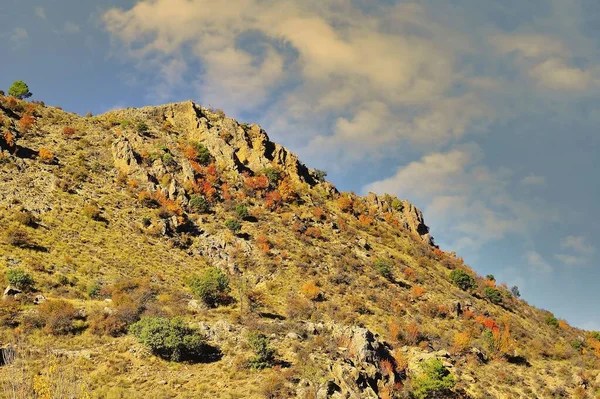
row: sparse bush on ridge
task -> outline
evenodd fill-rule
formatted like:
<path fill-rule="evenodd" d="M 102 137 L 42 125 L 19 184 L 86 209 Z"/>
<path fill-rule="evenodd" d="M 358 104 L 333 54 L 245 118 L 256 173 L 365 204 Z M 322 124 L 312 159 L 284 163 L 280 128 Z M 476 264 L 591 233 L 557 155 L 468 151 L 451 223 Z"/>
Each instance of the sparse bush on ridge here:
<path fill-rule="evenodd" d="M 468 291 L 476 288 L 477 286 L 474 278 L 468 273 L 461 269 L 454 269 L 450 274 L 450 278 L 454 284 L 464 291 Z"/>

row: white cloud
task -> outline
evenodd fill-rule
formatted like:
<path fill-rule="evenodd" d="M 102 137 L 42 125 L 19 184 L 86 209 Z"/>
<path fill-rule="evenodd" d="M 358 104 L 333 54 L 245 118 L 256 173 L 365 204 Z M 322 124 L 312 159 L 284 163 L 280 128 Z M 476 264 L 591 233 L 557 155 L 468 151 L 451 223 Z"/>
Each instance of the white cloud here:
<path fill-rule="evenodd" d="M 532 250 L 527 252 L 526 257 L 528 263 L 534 272 L 551 273 L 553 270 L 552 266 L 537 252 Z"/>
<path fill-rule="evenodd" d="M 580 257 L 567 254 L 557 254 L 553 256 L 562 263 L 566 265 L 571 266 L 583 263 L 585 262 L 585 259 Z"/>
<path fill-rule="evenodd" d="M 23 29 L 25 28 L 15 28 L 12 33 L 10 39 L 13 43 L 14 45 L 19 46 L 23 44 L 28 40 L 29 36 L 27 30 Z"/>
<path fill-rule="evenodd" d="M 468 248 L 475 249 L 488 241 L 501 239 L 507 234 L 527 234 L 528 226 L 536 224 L 541 215 L 537 212 L 511 198 L 507 189 L 511 174 L 508 170 L 501 170 L 492 171 L 482 165 L 483 153 L 477 145 L 471 143 L 453 148 L 449 151 L 432 153 L 424 156 L 419 160 L 398 169 L 393 176 L 367 185 L 363 188 L 363 192 L 394 193 L 402 197 L 408 197 L 418 203 L 423 204 L 428 223 L 436 228 L 432 232 L 443 231 L 445 237 L 454 237 L 454 242 L 448 244 L 457 249 Z"/>
<path fill-rule="evenodd" d="M 546 181 L 545 177 L 532 174 L 531 174 L 527 176 L 526 176 L 521 180 L 521 184 L 527 186 L 542 186 L 546 184 Z"/>
<path fill-rule="evenodd" d="M 46 20 L 47 18 L 45 10 L 42 6 L 37 6 L 35 7 L 34 8 L 34 12 L 37 17 L 41 19 Z"/>
<path fill-rule="evenodd" d="M 64 31 L 67 33 L 71 33 L 71 34 L 80 32 L 80 26 L 77 24 L 71 21 L 67 21 L 64 25 Z"/>
<path fill-rule="evenodd" d="M 479 97 L 488 88 L 472 85 L 473 80 L 457 61 L 456 51 L 469 49 L 468 39 L 431 20 L 425 7 L 413 4 L 373 7 L 373 14 L 366 13 L 349 2 L 335 0 L 302 2 L 294 0 L 277 1 L 235 0 L 222 4 L 204 0 L 142 0 L 129 10 L 114 8 L 105 13 L 103 19 L 107 30 L 124 46 L 126 53 L 141 65 L 155 65 L 149 59 L 168 64 L 172 58 L 184 59 L 189 64 L 201 62 L 202 70 L 193 85 L 203 101 L 220 107 L 233 114 L 261 109 L 271 130 L 278 127 L 280 134 L 300 134 L 308 145 L 307 152 L 327 151 L 340 156 L 347 162 L 389 151 L 403 142 L 440 145 L 463 137 L 470 132 L 479 130 L 495 117 L 493 109 Z M 461 83 L 472 88 L 468 93 L 456 94 L 452 89 Z M 250 47 L 242 45 L 250 34 L 253 43 Z M 447 40 L 443 43 L 434 37 L 440 35 Z M 419 34 L 411 32 L 412 28 L 419 29 Z"/>
<path fill-rule="evenodd" d="M 588 88 L 592 80 L 592 74 L 588 71 L 567 65 L 565 60 L 557 58 L 551 58 L 532 68 L 529 73 L 533 78 L 537 79 L 540 84 L 549 88 L 559 90 L 582 90 Z"/>
<path fill-rule="evenodd" d="M 561 248 L 573 250 L 575 252 L 582 255 L 592 255 L 595 251 L 595 247 L 587 243 L 587 239 L 582 236 L 576 236 L 570 235 L 565 237 L 561 241 Z"/>

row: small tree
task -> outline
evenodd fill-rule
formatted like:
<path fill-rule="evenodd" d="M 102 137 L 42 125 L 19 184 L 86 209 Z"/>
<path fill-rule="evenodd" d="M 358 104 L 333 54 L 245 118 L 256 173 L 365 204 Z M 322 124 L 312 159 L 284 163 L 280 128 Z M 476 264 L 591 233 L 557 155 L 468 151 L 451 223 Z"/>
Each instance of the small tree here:
<path fill-rule="evenodd" d="M 141 134 L 144 134 L 148 132 L 149 130 L 149 128 L 148 126 L 145 122 L 141 122 L 136 125 L 136 131 Z"/>
<path fill-rule="evenodd" d="M 241 229 L 242 225 L 241 225 L 240 221 L 239 221 L 235 219 L 228 219 L 225 223 L 225 225 L 230 231 L 234 233 L 238 233 Z"/>
<path fill-rule="evenodd" d="M 175 361 L 180 361 L 188 359 L 194 359 L 202 356 L 206 349 L 205 338 L 198 330 L 186 326 L 182 320 L 178 318 L 171 319 L 160 317 L 145 317 L 131 326 L 130 331 L 137 339 L 141 343 L 150 348 L 154 354 L 165 359 Z"/>
<path fill-rule="evenodd" d="M 519 298 L 521 296 L 520 291 L 518 287 L 519 286 L 513 286 L 511 287 L 511 291 L 512 295 L 516 298 Z"/>
<path fill-rule="evenodd" d="M 314 176 L 316 180 L 321 182 L 325 181 L 325 177 L 327 176 L 327 172 L 324 171 L 319 169 L 314 169 L 313 172 L 313 176 Z"/>
<path fill-rule="evenodd" d="M 7 270 L 6 275 L 8 283 L 13 286 L 19 289 L 24 290 L 28 289 L 34 285 L 34 281 L 31 275 L 27 273 L 22 269 L 11 268 Z"/>
<path fill-rule="evenodd" d="M 248 217 L 249 213 L 247 206 L 243 204 L 237 204 L 235 208 L 235 211 L 239 217 L 243 219 L 247 217 Z"/>
<path fill-rule="evenodd" d="M 450 278 L 456 286 L 465 291 L 473 290 L 477 286 L 474 278 L 468 273 L 461 269 L 454 269 L 450 274 Z"/>
<path fill-rule="evenodd" d="M 374 264 L 376 270 L 378 274 L 385 278 L 389 280 L 392 278 L 392 270 L 390 265 L 388 261 L 383 259 L 376 259 Z"/>
<path fill-rule="evenodd" d="M 32 95 L 27 84 L 21 80 L 18 80 L 13 83 L 9 89 L 8 93 L 11 97 L 12 96 L 21 100 L 31 97 Z"/>
<path fill-rule="evenodd" d="M 424 399 L 430 397 L 444 397 L 442 396 L 434 396 L 437 394 L 442 395 L 447 394 L 451 391 L 455 384 L 455 380 L 453 376 L 449 371 L 445 369 L 441 361 L 435 358 L 425 362 L 422 366 L 422 372 L 412 381 L 412 392 L 417 399 Z"/>
<path fill-rule="evenodd" d="M 268 337 L 263 334 L 255 332 L 251 332 L 248 337 L 248 344 L 255 354 L 248 362 L 248 367 L 255 369 L 262 369 L 270 367 L 273 365 L 275 358 L 275 350 L 270 347 L 270 341 Z"/>
<path fill-rule="evenodd" d="M 208 201 L 206 200 L 204 196 L 200 195 L 192 195 L 192 196 L 189 202 L 189 205 L 194 211 L 204 213 L 208 212 L 210 209 Z"/>
<path fill-rule="evenodd" d="M 502 295 L 500 291 L 496 289 L 490 287 L 486 287 L 484 291 L 484 294 L 487 299 L 491 302 L 495 304 L 498 304 L 502 302 Z"/>
<path fill-rule="evenodd" d="M 226 298 L 230 291 L 228 276 L 220 269 L 214 267 L 207 270 L 200 276 L 194 276 L 189 280 L 188 285 L 194 294 L 209 306 L 215 306 Z"/>

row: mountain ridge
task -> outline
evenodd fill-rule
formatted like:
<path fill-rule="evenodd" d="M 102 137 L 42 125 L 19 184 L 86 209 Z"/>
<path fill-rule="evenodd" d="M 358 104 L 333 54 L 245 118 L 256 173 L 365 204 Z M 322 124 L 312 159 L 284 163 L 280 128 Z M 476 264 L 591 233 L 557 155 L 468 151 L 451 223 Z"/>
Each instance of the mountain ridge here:
<path fill-rule="evenodd" d="M 102 115 L 82 117 L 43 105 L 0 96 L 0 222 L 5 229 L 0 244 L 0 270 L 12 287 L 0 304 L 0 342 L 22 354 L 18 363 L 6 365 L 6 374 L 22 381 L 23 397 L 40 397 L 35 380 L 57 393 L 55 380 L 98 397 L 294 397 L 306 398 L 509 397 L 593 397 L 600 386 L 600 336 L 574 328 L 545 311 L 535 309 L 490 277 L 477 276 L 461 259 L 436 247 L 420 210 L 407 201 L 390 195 L 340 193 L 319 171 L 306 167 L 292 152 L 273 142 L 259 125 L 239 123 L 218 110 L 205 109 L 191 101 L 156 106 L 110 111 Z M 180 364 L 155 356 L 129 327 L 151 317 L 181 320 L 201 333 L 220 354 L 203 361 Z M 197 288 L 198 280 L 215 269 L 227 277 L 228 287 L 206 303 Z M 86 372 L 86 379 L 72 378 L 70 362 Z M 55 362 L 61 378 L 43 380 Z M 16 364 L 25 364 L 31 373 L 18 376 Z M 31 350 L 39 356 L 25 356 Z"/>

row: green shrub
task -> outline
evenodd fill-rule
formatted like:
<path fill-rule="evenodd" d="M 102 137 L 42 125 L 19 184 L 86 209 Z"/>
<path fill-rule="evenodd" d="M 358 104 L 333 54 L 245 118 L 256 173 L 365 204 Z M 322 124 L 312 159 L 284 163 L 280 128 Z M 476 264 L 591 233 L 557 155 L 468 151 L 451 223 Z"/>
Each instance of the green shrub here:
<path fill-rule="evenodd" d="M 205 337 L 197 330 L 189 327 L 179 318 L 170 319 L 161 317 L 145 317 L 131 326 L 129 331 L 135 336 L 140 343 L 150 348 L 153 353 L 162 358 L 173 361 L 192 360 L 201 357 L 207 347 L 205 343 Z"/>
<path fill-rule="evenodd" d="M 30 92 L 27 84 L 21 80 L 16 80 L 10 87 L 8 92 L 9 96 L 12 96 L 21 100 L 28 98 L 32 96 L 32 93 Z"/>
<path fill-rule="evenodd" d="M 324 171 L 319 169 L 314 169 L 312 173 L 316 180 L 321 182 L 325 181 L 325 177 L 327 176 L 327 172 Z"/>
<path fill-rule="evenodd" d="M 502 293 L 498 290 L 490 287 L 486 287 L 484 291 L 484 296 L 491 302 L 495 304 L 498 304 L 502 302 Z"/>
<path fill-rule="evenodd" d="M 277 185 L 281 177 L 281 174 L 279 170 L 273 167 L 268 167 L 263 170 L 263 174 L 268 178 L 269 182 L 269 184 L 273 187 L 277 187 Z"/>
<path fill-rule="evenodd" d="M 404 208 L 403 202 L 397 198 L 395 198 L 394 200 L 393 198 L 391 205 L 393 209 L 399 212 L 402 212 Z"/>
<path fill-rule="evenodd" d="M 248 367 L 255 369 L 262 369 L 270 367 L 273 365 L 275 358 L 275 350 L 270 347 L 270 341 L 268 337 L 263 334 L 255 332 L 253 332 L 248 335 L 248 344 L 255 354 L 248 362 Z"/>
<path fill-rule="evenodd" d="M 378 274 L 387 279 L 391 279 L 392 277 L 392 270 L 390 265 L 388 261 L 383 259 L 376 259 L 374 263 L 375 269 L 376 270 Z"/>
<path fill-rule="evenodd" d="M 487 276 L 486 274 L 486 279 L 489 281 L 494 281 L 496 280 L 494 275 L 490 274 L 488 274 Z"/>
<path fill-rule="evenodd" d="M 189 205 L 194 211 L 204 213 L 208 212 L 210 209 L 210 207 L 208 202 L 203 195 L 193 195 L 192 196 L 189 202 Z"/>
<path fill-rule="evenodd" d="M 102 288 L 102 286 L 97 282 L 92 282 L 87 288 L 87 293 L 90 298 L 98 298 L 100 295 Z"/>
<path fill-rule="evenodd" d="M 557 328 L 559 327 L 559 323 L 557 318 L 556 317 L 552 315 L 548 315 L 545 320 L 546 324 L 553 327 Z"/>
<path fill-rule="evenodd" d="M 239 217 L 243 219 L 244 218 L 248 217 L 249 213 L 247 206 L 243 204 L 237 204 L 235 208 L 235 211 Z"/>
<path fill-rule="evenodd" d="M 228 229 L 234 233 L 238 233 L 241 229 L 242 226 L 240 221 L 235 219 L 228 219 L 225 223 L 225 225 Z"/>
<path fill-rule="evenodd" d="M 477 286 L 474 278 L 468 273 L 461 269 L 454 269 L 450 274 L 450 278 L 454 284 L 464 291 L 472 290 Z"/>
<path fill-rule="evenodd" d="M 435 395 L 442 395 L 447 394 L 451 391 L 455 384 L 455 379 L 443 366 L 442 362 L 438 359 L 432 359 L 422 364 L 422 371 L 412 382 L 412 394 L 419 399 L 423 399 Z M 443 396 L 434 396 L 438 398 Z"/>
<path fill-rule="evenodd" d="M 210 163 L 211 159 L 211 155 L 209 151 L 203 144 L 195 142 L 194 142 L 190 145 L 196 150 L 197 154 L 196 161 L 202 165 L 207 165 Z"/>
<path fill-rule="evenodd" d="M 138 133 L 143 134 L 147 133 L 149 130 L 149 128 L 147 124 L 143 122 L 141 122 L 136 125 L 136 129 Z"/>
<path fill-rule="evenodd" d="M 22 290 L 26 290 L 32 287 L 34 283 L 33 277 L 22 269 L 18 269 L 12 268 L 7 270 L 6 275 L 8 283 L 13 286 L 17 288 Z"/>
<path fill-rule="evenodd" d="M 190 278 L 188 284 L 193 293 L 209 306 L 214 306 L 225 301 L 230 290 L 229 285 L 229 278 L 221 269 L 215 268 L 210 268 L 201 275 Z"/>

